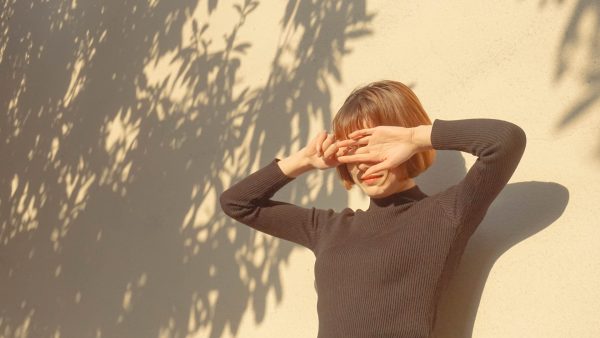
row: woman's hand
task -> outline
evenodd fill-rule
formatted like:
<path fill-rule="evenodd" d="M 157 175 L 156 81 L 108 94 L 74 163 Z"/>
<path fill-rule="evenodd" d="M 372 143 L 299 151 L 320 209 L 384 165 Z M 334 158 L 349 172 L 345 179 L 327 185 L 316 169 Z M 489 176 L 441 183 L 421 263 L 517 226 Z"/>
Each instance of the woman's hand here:
<path fill-rule="evenodd" d="M 278 161 L 279 167 L 286 176 L 295 178 L 303 173 L 316 168 L 321 169 L 327 169 L 342 164 L 337 160 L 337 156 L 345 154 L 348 149 L 345 147 L 339 147 L 335 141 L 333 135 L 328 135 L 326 131 L 322 131 L 309 142 L 306 146 L 295 153 Z"/>
<path fill-rule="evenodd" d="M 378 162 L 366 170 L 363 176 L 368 176 L 383 170 L 390 169 L 398 166 L 412 157 L 419 150 L 419 146 L 412 141 L 414 129 L 396 126 L 376 126 L 376 127 L 357 130 L 349 134 L 349 139 L 336 142 L 339 147 L 359 147 L 353 154 L 337 156 L 337 160 L 342 163 L 361 162 Z"/>
<path fill-rule="evenodd" d="M 302 154 L 314 168 L 321 169 L 326 169 L 338 166 L 343 163 L 338 161 L 337 157 L 346 153 L 348 149 L 347 147 L 339 147 L 338 143 L 334 141 L 334 134 L 329 134 L 325 131 L 322 131 L 308 143 L 309 144 L 300 150 Z"/>

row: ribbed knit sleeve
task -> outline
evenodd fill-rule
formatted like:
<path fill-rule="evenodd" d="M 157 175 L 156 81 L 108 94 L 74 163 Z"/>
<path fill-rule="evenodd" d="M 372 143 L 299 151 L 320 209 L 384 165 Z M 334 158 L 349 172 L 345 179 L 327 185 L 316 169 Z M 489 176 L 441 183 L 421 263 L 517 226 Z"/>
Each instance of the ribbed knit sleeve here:
<path fill-rule="evenodd" d="M 318 234 L 318 224 L 325 222 L 337 213 L 330 209 L 326 210 L 313 208 L 305 208 L 285 202 L 272 200 L 273 195 L 284 186 L 296 178 L 285 175 L 277 163 L 280 159 L 276 158 L 265 166 L 234 184 L 220 195 L 220 205 L 225 214 L 242 223 L 264 233 L 299 244 L 310 249 L 314 252 Z"/>
<path fill-rule="evenodd" d="M 431 134 L 431 142 L 434 149 L 441 150 L 457 150 L 469 153 L 478 157 L 474 164 L 460 182 L 442 192 L 438 196 L 438 201 L 446 212 L 457 226 L 465 228 L 477 224 L 482 220 L 491 204 L 510 179 L 522 157 L 526 144 L 526 134 L 520 127 L 510 122 L 501 120 L 479 118 L 477 119 L 447 120 L 436 119 L 433 123 Z"/>

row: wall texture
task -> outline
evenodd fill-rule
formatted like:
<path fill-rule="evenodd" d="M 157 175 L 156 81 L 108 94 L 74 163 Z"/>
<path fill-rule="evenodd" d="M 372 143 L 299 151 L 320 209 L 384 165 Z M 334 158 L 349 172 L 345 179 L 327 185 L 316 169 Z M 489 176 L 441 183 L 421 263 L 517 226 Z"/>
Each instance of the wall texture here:
<path fill-rule="evenodd" d="M 7 0 L 0 5 L 0 160 L 0 337 L 315 337 L 318 325 L 313 273 L 314 257 L 309 250 L 256 232 L 224 216 L 218 205 L 218 193 L 275 158 L 294 153 L 320 130 L 329 130 L 334 113 L 354 87 L 376 80 L 393 79 L 411 86 L 432 119 L 497 118 L 515 122 L 527 132 L 528 145 L 519 167 L 469 243 L 457 274 L 442 300 L 435 334 L 437 338 L 548 337 L 600 337 L 600 253 L 597 203 L 600 197 L 600 5 L 590 0 L 452 1 L 273 1 L 168 1 L 164 0 L 96 2 Z M 301 176 L 274 197 L 305 206 L 366 208 L 369 199 L 358 190 L 345 192 L 333 171 L 315 171 Z M 436 164 L 416 181 L 430 195 L 460 180 L 475 159 L 467 154 L 440 150 Z"/>

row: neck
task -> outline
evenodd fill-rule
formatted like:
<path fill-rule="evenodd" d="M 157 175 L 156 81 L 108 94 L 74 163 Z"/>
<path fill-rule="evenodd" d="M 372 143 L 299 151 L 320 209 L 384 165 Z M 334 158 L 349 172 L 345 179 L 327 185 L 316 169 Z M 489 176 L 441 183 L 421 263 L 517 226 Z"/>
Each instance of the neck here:
<path fill-rule="evenodd" d="M 417 201 L 429 196 L 420 190 L 420 189 L 412 179 L 410 179 L 405 181 L 399 189 L 391 193 L 384 196 L 370 197 L 370 202 L 368 210 L 373 210 L 386 209 L 391 208 L 397 205 L 409 203 Z"/>

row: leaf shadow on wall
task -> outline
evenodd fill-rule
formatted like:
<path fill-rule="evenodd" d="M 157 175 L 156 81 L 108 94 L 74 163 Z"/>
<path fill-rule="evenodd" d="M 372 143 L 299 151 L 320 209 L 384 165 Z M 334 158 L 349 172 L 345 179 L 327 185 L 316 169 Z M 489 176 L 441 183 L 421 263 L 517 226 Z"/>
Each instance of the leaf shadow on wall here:
<path fill-rule="evenodd" d="M 5 112 L 0 119 L 2 166 L 0 170 L 1 253 L 0 258 L 0 331 L 8 336 L 63 337 L 179 337 L 208 330 L 211 338 L 223 336 L 227 328 L 235 334 L 250 303 L 256 322 L 264 319 L 267 295 L 273 290 L 280 301 L 284 292 L 278 275 L 295 246 L 271 237 L 256 241 L 258 234 L 225 217 L 218 207 L 218 194 L 224 190 L 223 174 L 230 174 L 234 181 L 251 173 L 252 157 L 260 153 L 259 164 L 268 163 L 279 150 L 289 154 L 291 142 L 307 143 L 312 119 L 331 121 L 329 81 L 341 81 L 340 60 L 349 52 L 348 41 L 370 34 L 368 25 L 374 15 L 367 14 L 365 1 L 288 1 L 283 15 L 281 39 L 264 85 L 245 85 L 238 74 L 245 54 L 253 44 L 240 38 L 246 20 L 260 4 L 254 1 L 239 1 L 224 38 L 223 47 L 213 47 L 221 35 L 211 36 L 211 15 L 227 4 L 209 0 L 206 18 L 193 17 L 202 1 L 130 1 L 91 5 L 37 0 L 4 2 L 0 17 L 0 103 Z M 288 201 L 310 194 L 300 181 Z M 292 138 L 291 121 L 297 121 L 300 134 Z M 235 159 L 236 171 L 230 173 L 224 163 Z M 338 184 L 331 195 L 343 195 Z"/>
<path fill-rule="evenodd" d="M 492 268 L 496 262 L 506 251 L 549 226 L 559 218 L 566 208 L 569 198 L 569 191 L 560 184 L 549 182 L 524 182 L 520 183 L 508 183 L 491 205 L 484 219 L 467 242 L 463 255 L 446 289 L 441 293 L 434 332 L 435 338 L 464 338 L 472 336 L 476 316 L 485 284 Z M 433 195 L 462 180 L 468 171 L 464 159 L 460 153 L 453 151 L 438 151 L 436 160 L 431 168 L 416 179 L 418 183 L 428 195 Z"/>
<path fill-rule="evenodd" d="M 578 0 L 574 6 L 573 11 L 567 25 L 564 30 L 557 53 L 553 82 L 559 82 L 570 72 L 577 72 L 577 78 L 581 83 L 582 91 L 556 124 L 554 132 L 559 133 L 581 119 L 586 115 L 600 113 L 592 108 L 600 103 L 600 3 L 596 0 Z M 596 157 L 600 159 L 600 140 L 596 146 Z M 559 4 L 564 4 L 564 0 L 554 0 Z M 541 1 L 540 7 L 546 6 L 546 1 Z"/>

